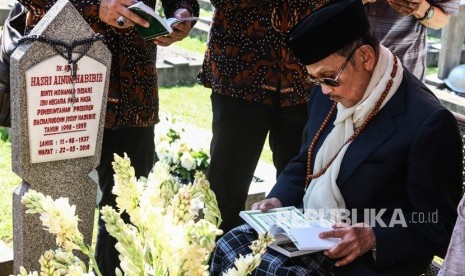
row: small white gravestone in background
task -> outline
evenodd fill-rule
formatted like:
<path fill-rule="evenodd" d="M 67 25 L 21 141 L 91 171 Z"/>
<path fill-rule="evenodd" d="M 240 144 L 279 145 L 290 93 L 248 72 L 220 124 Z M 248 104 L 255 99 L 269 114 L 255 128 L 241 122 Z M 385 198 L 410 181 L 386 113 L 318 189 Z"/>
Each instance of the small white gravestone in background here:
<path fill-rule="evenodd" d="M 99 164 L 104 123 L 111 57 L 110 53 L 102 41 L 94 41 L 96 35 L 68 0 L 59 0 L 47 13 L 31 32 L 29 39 L 33 35 L 48 40 L 43 42 L 32 39 L 18 46 L 11 58 L 12 134 L 13 171 L 20 176 L 23 181 L 13 194 L 14 254 L 14 273 L 18 273 L 20 265 L 29 270 L 39 270 L 39 257 L 46 251 L 57 248 L 54 236 L 44 230 L 37 214 L 26 214 L 21 198 L 30 188 L 56 199 L 63 196 L 69 198 L 70 204 L 76 205 L 76 213 L 79 218 L 79 229 L 83 234 L 85 243 L 90 244 L 92 240 L 97 185 L 88 175 Z M 65 47 L 54 47 L 65 52 L 58 54 L 51 45 L 51 40 L 68 46 L 75 42 L 84 41 L 91 43 L 71 49 L 73 60 L 79 58 L 76 67 L 62 56 L 69 56 Z"/>

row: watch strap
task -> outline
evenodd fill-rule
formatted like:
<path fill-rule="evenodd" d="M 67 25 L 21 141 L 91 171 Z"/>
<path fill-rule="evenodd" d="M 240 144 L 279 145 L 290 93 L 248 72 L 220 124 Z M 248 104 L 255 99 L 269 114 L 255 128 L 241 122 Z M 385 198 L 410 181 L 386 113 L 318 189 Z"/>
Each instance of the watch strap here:
<path fill-rule="evenodd" d="M 430 4 L 429 8 L 426 11 L 424 16 L 423 17 L 418 19 L 420 21 L 426 20 L 431 18 L 429 17 L 428 17 L 431 12 L 432 9 L 434 9 L 433 5 Z"/>

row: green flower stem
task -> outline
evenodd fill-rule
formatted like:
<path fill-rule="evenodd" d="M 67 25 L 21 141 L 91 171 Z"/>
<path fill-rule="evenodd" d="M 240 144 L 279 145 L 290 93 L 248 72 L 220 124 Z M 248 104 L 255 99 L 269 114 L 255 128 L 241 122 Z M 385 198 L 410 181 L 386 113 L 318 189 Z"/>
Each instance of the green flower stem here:
<path fill-rule="evenodd" d="M 93 266 L 94 271 L 97 275 L 98 276 L 102 276 L 102 274 L 99 269 L 97 265 L 96 258 L 95 260 L 94 254 L 94 250 L 90 248 L 89 251 L 88 256 L 90 259 L 92 263 L 92 268 Z"/>

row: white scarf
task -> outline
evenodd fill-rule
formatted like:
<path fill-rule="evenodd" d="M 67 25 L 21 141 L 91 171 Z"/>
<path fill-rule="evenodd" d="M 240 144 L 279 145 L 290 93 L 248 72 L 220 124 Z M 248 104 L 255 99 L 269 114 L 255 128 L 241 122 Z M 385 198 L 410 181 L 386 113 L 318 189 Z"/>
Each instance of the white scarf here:
<path fill-rule="evenodd" d="M 314 174 L 318 172 L 329 163 L 331 159 L 336 155 L 339 149 L 341 149 L 336 158 L 323 175 L 311 181 L 304 197 L 304 209 L 326 210 L 345 209 L 345 203 L 338 186 L 336 182 L 344 155 L 351 142 L 348 143 L 343 147 L 348 138 L 354 134 L 354 129 L 360 127 L 370 113 L 381 96 L 391 78 L 391 74 L 394 62 L 392 53 L 385 46 L 380 46 L 379 57 L 369 84 L 361 101 L 354 106 L 349 108 L 344 107 L 341 103 L 337 103 L 337 116 L 334 123 L 334 127 L 328 135 L 317 153 L 313 170 Z M 397 71 L 396 75 L 393 79 L 393 85 L 381 105 L 380 109 L 385 105 L 398 89 L 402 80 L 403 72 L 402 66 L 399 59 L 397 59 Z"/>

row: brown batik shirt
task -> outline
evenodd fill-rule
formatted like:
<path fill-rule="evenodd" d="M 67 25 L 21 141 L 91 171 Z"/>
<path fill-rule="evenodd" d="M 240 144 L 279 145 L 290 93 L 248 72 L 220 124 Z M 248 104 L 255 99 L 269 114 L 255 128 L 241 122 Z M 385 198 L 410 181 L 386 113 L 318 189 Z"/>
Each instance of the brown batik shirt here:
<path fill-rule="evenodd" d="M 330 0 L 276 0 L 272 1 L 258 0 L 210 0 L 215 8 L 209 39 L 209 43 L 202 68 L 198 76 L 198 81 L 207 87 L 211 87 L 214 92 L 236 98 L 268 104 L 278 104 L 283 107 L 306 103 L 309 98 L 310 85 L 306 80 L 307 74 L 305 68 L 293 54 L 286 45 L 286 38 L 289 32 L 298 22 L 318 8 L 330 2 Z"/>
<path fill-rule="evenodd" d="M 114 28 L 100 21 L 99 14 L 100 0 L 69 0 L 92 28 L 96 32 L 104 35 L 104 42 L 112 54 L 109 91 L 105 121 L 105 128 L 138 127 L 145 127 L 152 126 L 158 122 L 158 95 L 156 67 L 156 45 L 151 41 L 145 42 L 133 27 L 123 30 Z M 31 30 L 44 14 L 57 0 L 19 0 L 33 15 L 32 20 L 28 21 L 27 32 Z M 181 8 L 187 8 L 193 16 L 198 16 L 199 6 L 197 0 L 161 0 L 166 17 L 173 17 L 175 11 Z M 155 7 L 155 1 L 142 1 L 151 7 Z"/>

